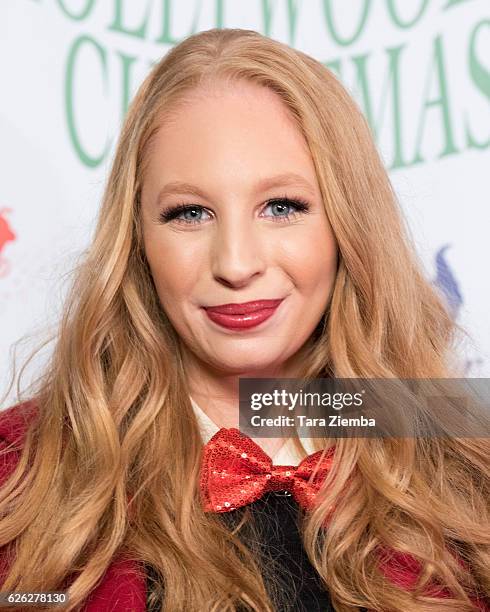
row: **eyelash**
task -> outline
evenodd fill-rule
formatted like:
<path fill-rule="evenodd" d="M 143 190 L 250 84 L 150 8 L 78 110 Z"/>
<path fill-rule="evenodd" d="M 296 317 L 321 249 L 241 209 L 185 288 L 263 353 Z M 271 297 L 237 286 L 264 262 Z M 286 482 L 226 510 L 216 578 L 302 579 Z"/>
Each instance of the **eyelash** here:
<path fill-rule="evenodd" d="M 198 205 L 194 205 L 181 203 L 166 209 L 160 212 L 159 219 L 161 223 L 167 223 L 173 220 L 189 225 L 200 224 L 200 220 L 192 220 L 178 219 L 177 217 L 184 212 L 188 210 L 192 210 L 196 209 L 201 210 L 205 210 L 205 207 Z M 299 197 L 294 197 L 292 198 L 285 196 L 278 198 L 274 198 L 267 201 L 266 206 L 277 204 L 288 205 L 295 209 L 292 211 L 305 214 L 309 212 L 310 206 L 307 201 Z M 282 216 L 272 216 L 274 222 L 290 222 L 290 214 Z"/>

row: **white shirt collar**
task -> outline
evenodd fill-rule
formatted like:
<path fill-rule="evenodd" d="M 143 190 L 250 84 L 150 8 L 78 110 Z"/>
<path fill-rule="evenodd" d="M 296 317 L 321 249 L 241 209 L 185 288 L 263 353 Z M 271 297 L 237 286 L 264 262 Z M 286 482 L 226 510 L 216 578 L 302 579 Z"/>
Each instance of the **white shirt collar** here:
<path fill-rule="evenodd" d="M 191 396 L 189 396 L 199 425 L 204 444 L 220 429 L 194 400 Z M 298 465 L 302 458 L 296 449 L 292 440 L 288 440 L 272 458 L 275 465 Z M 308 453 L 314 452 L 310 439 L 306 438 L 300 438 Z"/>

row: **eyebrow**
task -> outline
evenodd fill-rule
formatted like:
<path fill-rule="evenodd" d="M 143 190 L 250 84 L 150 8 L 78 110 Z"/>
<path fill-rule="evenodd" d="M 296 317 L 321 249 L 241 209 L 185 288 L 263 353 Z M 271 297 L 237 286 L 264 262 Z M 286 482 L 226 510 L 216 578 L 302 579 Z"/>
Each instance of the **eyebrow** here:
<path fill-rule="evenodd" d="M 262 192 L 278 187 L 291 186 L 295 186 L 304 189 L 312 196 L 316 196 L 316 191 L 309 181 L 297 173 L 288 172 L 259 180 L 255 185 L 252 194 L 257 195 Z M 157 198 L 157 203 L 161 202 L 163 198 L 169 195 L 182 194 L 194 195 L 198 197 L 207 198 L 206 192 L 195 185 L 187 182 L 177 181 L 173 181 L 165 185 L 159 192 Z"/>

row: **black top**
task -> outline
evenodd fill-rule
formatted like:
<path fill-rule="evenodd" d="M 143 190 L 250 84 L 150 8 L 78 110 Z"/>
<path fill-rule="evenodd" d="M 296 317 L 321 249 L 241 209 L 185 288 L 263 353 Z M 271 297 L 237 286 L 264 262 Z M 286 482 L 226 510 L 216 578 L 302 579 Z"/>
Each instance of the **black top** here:
<path fill-rule="evenodd" d="M 255 525 L 259 532 L 261 553 L 264 557 L 264 567 L 271 567 L 271 562 L 267 563 L 267 559 L 274 561 L 274 572 L 284 587 L 276 594 L 270 587 L 270 582 L 264 574 L 264 581 L 270 597 L 278 612 L 334 612 L 328 592 L 322 584 L 321 579 L 309 560 L 303 546 L 298 528 L 298 506 L 293 496 L 284 491 L 267 492 L 258 500 L 246 506 L 252 513 Z M 233 527 L 239 522 L 245 507 L 241 507 L 236 510 L 218 514 L 228 527 Z M 246 544 L 248 535 L 241 531 L 237 534 Z M 150 575 L 152 568 L 148 568 Z M 151 610 L 148 604 L 147 609 Z"/>

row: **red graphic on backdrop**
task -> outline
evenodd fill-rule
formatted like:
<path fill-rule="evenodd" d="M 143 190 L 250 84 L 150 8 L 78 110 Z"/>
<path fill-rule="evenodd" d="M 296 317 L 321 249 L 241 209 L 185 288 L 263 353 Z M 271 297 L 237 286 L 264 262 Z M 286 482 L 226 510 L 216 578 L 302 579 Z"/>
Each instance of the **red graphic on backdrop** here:
<path fill-rule="evenodd" d="M 12 212 L 10 208 L 2 208 L 0 211 L 0 277 L 6 276 L 10 268 L 10 263 L 1 255 L 4 249 L 7 242 L 13 241 L 17 238 L 4 215 L 8 213 Z"/>

